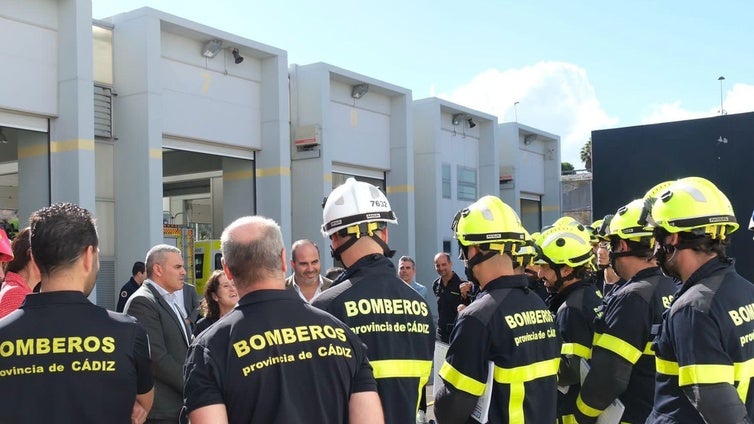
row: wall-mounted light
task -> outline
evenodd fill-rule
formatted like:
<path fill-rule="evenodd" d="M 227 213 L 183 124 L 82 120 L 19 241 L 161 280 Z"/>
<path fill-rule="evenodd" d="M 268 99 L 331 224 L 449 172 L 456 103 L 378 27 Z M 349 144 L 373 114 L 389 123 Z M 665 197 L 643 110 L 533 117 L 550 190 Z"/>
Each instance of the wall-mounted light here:
<path fill-rule="evenodd" d="M 473 118 L 469 117 L 467 120 L 469 127 L 469 128 L 473 128 L 477 125 L 474 121 Z"/>
<path fill-rule="evenodd" d="M 244 61 L 244 57 L 241 56 L 238 48 L 233 48 L 232 53 L 235 63 L 238 64 L 242 63 Z"/>
<path fill-rule="evenodd" d="M 202 56 L 209 58 L 213 58 L 219 53 L 222 48 L 222 44 L 223 44 L 222 40 L 210 40 L 205 43 L 202 49 Z"/>
<path fill-rule="evenodd" d="M 363 97 L 368 91 L 369 89 L 369 85 L 364 83 L 363 84 L 359 84 L 352 86 L 351 97 L 355 99 L 359 99 Z"/>
<path fill-rule="evenodd" d="M 524 143 L 525 145 L 529 145 L 538 138 L 536 134 L 529 134 L 524 136 Z"/>
<path fill-rule="evenodd" d="M 461 123 L 465 116 L 465 114 L 461 113 L 457 113 L 452 116 L 452 123 L 454 126 L 458 126 Z"/>

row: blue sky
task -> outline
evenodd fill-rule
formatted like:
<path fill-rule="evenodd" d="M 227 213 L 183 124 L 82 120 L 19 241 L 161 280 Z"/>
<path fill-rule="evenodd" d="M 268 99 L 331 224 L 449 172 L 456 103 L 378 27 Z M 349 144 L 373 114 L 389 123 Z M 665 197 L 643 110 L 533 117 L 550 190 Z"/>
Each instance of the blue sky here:
<path fill-rule="evenodd" d="M 414 100 L 435 95 L 498 117 L 501 122 L 513 121 L 517 113 L 519 122 L 562 136 L 562 159 L 581 167 L 577 152 L 594 130 L 719 115 L 721 91 L 719 76 L 725 76 L 722 87 L 724 109 L 729 113 L 754 112 L 754 57 L 751 53 L 754 36 L 754 1 L 646 1 L 508 1 L 498 0 L 436 1 L 273 0 L 266 1 L 214 0 L 92 0 L 93 18 L 103 18 L 147 6 L 287 51 L 289 63 L 304 64 L 325 62 L 412 90 Z"/>

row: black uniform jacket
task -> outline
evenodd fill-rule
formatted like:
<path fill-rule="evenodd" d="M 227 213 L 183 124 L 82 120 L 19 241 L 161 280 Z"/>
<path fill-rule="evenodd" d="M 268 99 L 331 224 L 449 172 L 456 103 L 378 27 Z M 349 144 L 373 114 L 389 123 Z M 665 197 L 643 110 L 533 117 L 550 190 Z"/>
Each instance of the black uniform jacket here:
<path fill-rule="evenodd" d="M 434 350 L 435 330 L 427 303 L 417 292 L 398 278 L 395 267 L 391 261 L 383 255 L 373 254 L 360 259 L 346 270 L 340 283 L 323 292 L 313 301 L 313 305 L 333 314 L 347 324 L 368 346 L 368 355 L 378 386 L 386 423 L 415 423 L 420 393 L 430 376 Z"/>
<path fill-rule="evenodd" d="M 296 292 L 288 290 L 259 290 L 244 295 L 236 307 L 199 336 L 189 349 L 185 367 L 185 389 L 186 407 L 189 412 L 207 405 L 226 404 L 230 423 L 286 424 L 291 423 L 344 424 L 348 422 L 349 399 L 352 393 L 377 390 L 371 368 L 366 357 L 366 349 L 349 328 L 329 314 L 311 306 L 302 300 Z"/>

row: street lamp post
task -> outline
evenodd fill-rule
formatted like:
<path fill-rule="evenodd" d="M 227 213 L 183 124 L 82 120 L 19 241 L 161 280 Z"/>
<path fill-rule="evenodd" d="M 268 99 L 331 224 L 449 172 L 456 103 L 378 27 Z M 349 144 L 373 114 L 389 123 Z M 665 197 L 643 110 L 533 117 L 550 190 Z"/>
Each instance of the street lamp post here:
<path fill-rule="evenodd" d="M 723 106 L 723 81 L 725 80 L 725 76 L 721 76 L 717 79 L 720 81 L 720 100 L 721 104 L 720 109 L 720 116 L 725 115 L 725 112 Z"/>
<path fill-rule="evenodd" d="M 515 102 L 514 103 L 514 112 L 515 120 L 516 124 L 518 122 L 517 115 L 517 105 L 520 103 L 517 101 Z"/>

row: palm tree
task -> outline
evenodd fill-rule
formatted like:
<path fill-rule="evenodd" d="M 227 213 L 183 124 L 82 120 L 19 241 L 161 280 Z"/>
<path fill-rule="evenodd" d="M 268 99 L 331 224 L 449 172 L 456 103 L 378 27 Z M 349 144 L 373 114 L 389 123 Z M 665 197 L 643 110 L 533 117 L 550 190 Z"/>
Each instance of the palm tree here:
<path fill-rule="evenodd" d="M 580 159 L 584 164 L 585 169 L 591 172 L 592 170 L 592 142 L 591 137 L 583 146 L 580 151 Z"/>

